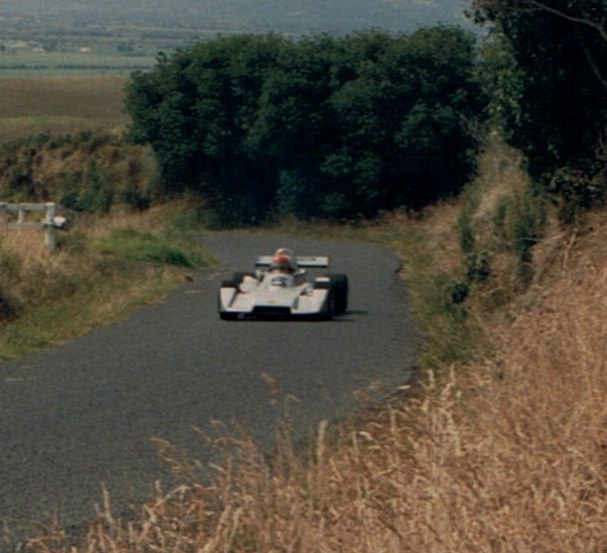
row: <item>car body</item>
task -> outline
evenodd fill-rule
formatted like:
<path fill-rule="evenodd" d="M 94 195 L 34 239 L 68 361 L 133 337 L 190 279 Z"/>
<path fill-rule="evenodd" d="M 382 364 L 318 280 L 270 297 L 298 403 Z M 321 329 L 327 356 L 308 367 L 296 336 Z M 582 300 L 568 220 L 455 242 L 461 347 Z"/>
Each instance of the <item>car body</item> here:
<path fill-rule="evenodd" d="M 348 280 L 345 274 L 324 273 L 310 280 L 306 268 L 325 269 L 329 267 L 329 258 L 325 256 L 294 256 L 297 268 L 292 273 L 276 272 L 269 269 L 272 262 L 272 256 L 258 256 L 255 262 L 256 272 L 234 273 L 232 279 L 223 281 L 219 289 L 218 308 L 220 317 L 225 320 L 256 318 L 283 319 L 309 319 L 326 320 L 342 315 L 347 311 L 348 293 Z"/>

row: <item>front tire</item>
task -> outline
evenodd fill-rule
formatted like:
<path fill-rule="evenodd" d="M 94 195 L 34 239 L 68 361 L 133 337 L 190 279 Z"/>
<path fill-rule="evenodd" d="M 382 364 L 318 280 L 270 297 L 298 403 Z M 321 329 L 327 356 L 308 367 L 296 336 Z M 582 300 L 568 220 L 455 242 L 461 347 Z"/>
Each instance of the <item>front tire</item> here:
<path fill-rule="evenodd" d="M 238 313 L 231 312 L 227 312 L 222 310 L 221 292 L 220 290 L 217 297 L 218 299 L 218 307 L 219 315 L 221 320 L 228 320 L 230 321 L 238 319 Z M 222 281 L 221 288 L 234 288 L 237 292 L 240 282 L 235 280 L 239 273 L 235 273 L 232 280 L 226 280 Z"/>
<path fill-rule="evenodd" d="M 331 276 L 331 293 L 333 297 L 333 308 L 335 315 L 339 316 L 343 315 L 347 312 L 348 306 L 349 283 L 346 274 L 335 274 Z"/>
<path fill-rule="evenodd" d="M 232 321 L 236 320 L 238 317 L 238 313 L 220 311 L 219 315 L 221 320 Z"/>
<path fill-rule="evenodd" d="M 325 310 L 320 317 L 321 319 L 330 320 L 336 316 L 340 316 L 346 313 L 348 308 L 348 301 L 349 285 L 347 276 L 344 274 L 328 274 L 323 280 L 315 282 L 315 288 L 328 290 L 327 300 Z"/>

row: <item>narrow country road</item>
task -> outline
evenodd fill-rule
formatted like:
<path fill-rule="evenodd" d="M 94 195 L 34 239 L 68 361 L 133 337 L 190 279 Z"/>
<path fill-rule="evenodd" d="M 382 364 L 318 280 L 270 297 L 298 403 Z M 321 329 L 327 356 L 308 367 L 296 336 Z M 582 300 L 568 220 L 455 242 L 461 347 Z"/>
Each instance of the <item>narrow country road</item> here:
<path fill-rule="evenodd" d="M 167 468 L 159 461 L 151 437 L 162 437 L 189 451 L 196 458 L 205 461 L 209 453 L 192 427 L 208 429 L 212 420 L 241 423 L 260 443 L 270 445 L 282 408 L 272 404 L 271 391 L 263 376 L 268 375 L 286 392 L 300 400 L 292 409 L 298 436 L 303 436 L 322 419 L 339 419 L 356 405 L 354 392 L 379 381 L 389 388 L 408 381 L 416 341 L 406 293 L 397 275 L 398 259 L 380 246 L 363 243 L 294 239 L 269 234 L 207 233 L 203 242 L 216 253 L 222 265 L 213 271 L 202 272 L 162 302 L 139 309 L 130 320 L 109 326 L 61 347 L 52 348 L 14 362 L 0 364 L 0 523 L 21 532 L 32 522 L 57 513 L 61 525 L 77 525 L 94 515 L 94 504 L 100 502 L 102 483 L 109 490 L 116 513 L 125 512 L 130 502 L 139 503 L 148 496 L 154 480 L 169 478 Z M 272 253 L 277 246 L 289 246 L 298 254 L 331 255 L 332 271 L 346 273 L 350 281 L 350 311 L 345 317 L 329 322 L 225 322 L 217 316 L 216 298 L 219 282 L 233 271 L 250 270 L 255 255 Z"/>

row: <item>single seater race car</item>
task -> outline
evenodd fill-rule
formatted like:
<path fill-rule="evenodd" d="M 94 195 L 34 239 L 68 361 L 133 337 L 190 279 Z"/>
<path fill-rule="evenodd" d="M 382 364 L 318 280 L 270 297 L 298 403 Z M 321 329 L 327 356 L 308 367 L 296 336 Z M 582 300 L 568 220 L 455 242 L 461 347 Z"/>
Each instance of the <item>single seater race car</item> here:
<path fill-rule="evenodd" d="M 232 279 L 223 281 L 219 289 L 218 308 L 221 319 L 229 320 L 253 318 L 288 319 L 294 318 L 328 320 L 346 313 L 348 306 L 348 277 L 344 274 L 322 274 L 312 279 L 308 278 L 306 268 L 325 269 L 329 267 L 329 258 L 325 256 L 294 256 L 291 251 L 285 248 L 281 248 L 272 256 L 266 255 L 257 257 L 255 262 L 256 272 L 242 272 L 234 273 Z"/>

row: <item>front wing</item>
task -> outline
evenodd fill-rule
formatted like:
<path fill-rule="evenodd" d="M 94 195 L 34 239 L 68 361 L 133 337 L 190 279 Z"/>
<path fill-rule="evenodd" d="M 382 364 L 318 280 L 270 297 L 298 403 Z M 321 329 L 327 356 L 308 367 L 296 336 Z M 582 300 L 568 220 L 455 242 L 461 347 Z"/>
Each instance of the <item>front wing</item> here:
<path fill-rule="evenodd" d="M 253 318 L 325 318 L 331 315 L 329 303 L 329 289 L 309 287 L 303 287 L 282 291 L 282 293 L 271 293 L 264 291 L 243 292 L 232 286 L 222 286 L 219 291 L 218 305 L 220 317 L 224 319 Z"/>

